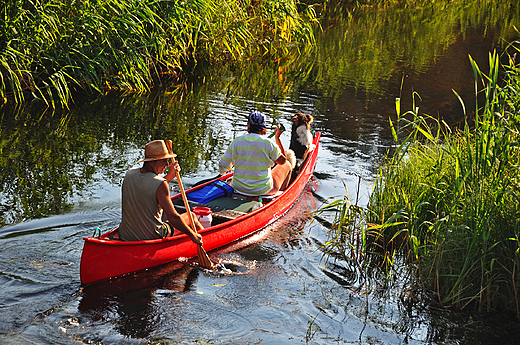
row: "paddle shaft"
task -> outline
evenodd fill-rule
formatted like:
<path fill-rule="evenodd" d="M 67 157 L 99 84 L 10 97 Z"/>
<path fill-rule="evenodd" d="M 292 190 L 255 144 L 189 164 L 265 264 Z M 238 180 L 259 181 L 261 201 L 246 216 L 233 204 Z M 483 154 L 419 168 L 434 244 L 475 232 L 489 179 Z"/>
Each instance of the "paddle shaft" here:
<path fill-rule="evenodd" d="M 189 203 L 187 199 L 186 194 L 179 173 L 176 169 L 175 174 L 176 178 L 178 182 L 179 187 L 183 201 L 185 208 L 188 213 L 190 221 L 192 227 L 196 232 L 196 229 L 192 213 L 190 211 Z M 172 142 L 173 141 L 169 140 L 165 142 L 166 144 L 167 149 L 170 154 L 173 153 L 172 144 Z M 171 164 L 175 163 L 175 158 L 171 157 Z"/>
<path fill-rule="evenodd" d="M 196 228 L 193 216 L 193 214 L 190 209 L 188 200 L 181 180 L 179 172 L 175 170 L 176 179 L 177 179 L 181 195 L 187 213 L 189 217 L 191 226 L 194 231 L 197 231 Z M 199 263 L 207 262 L 210 267 L 204 267 L 211 269 L 213 266 L 213 264 L 207 255 L 201 244 L 198 245 L 199 249 L 198 251 L 199 259 Z M 172 143 L 170 140 L 165 143 L 170 154 L 173 152 L 172 147 Z M 175 161 L 175 160 L 172 156 L 171 161 L 172 165 Z M 199 256 L 204 255 L 204 258 Z"/>
<path fill-rule="evenodd" d="M 177 179 L 181 195 L 187 212 L 188 212 L 191 226 L 196 232 L 195 222 L 194 221 L 193 214 L 190 209 L 189 204 L 183 185 L 181 181 L 179 172 L 177 170 L 176 172 L 176 179 Z M 172 157 L 172 161 L 174 160 Z"/>

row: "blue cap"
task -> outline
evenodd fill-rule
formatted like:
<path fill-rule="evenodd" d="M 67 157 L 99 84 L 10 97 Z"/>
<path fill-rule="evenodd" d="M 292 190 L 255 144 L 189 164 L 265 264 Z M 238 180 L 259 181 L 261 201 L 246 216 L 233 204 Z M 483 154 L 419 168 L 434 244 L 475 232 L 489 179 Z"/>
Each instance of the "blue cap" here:
<path fill-rule="evenodd" d="M 267 127 L 266 124 L 266 120 L 265 115 L 258 111 L 252 111 L 249 116 L 248 121 L 250 125 L 250 129 L 255 132 L 257 132 L 261 131 Z"/>

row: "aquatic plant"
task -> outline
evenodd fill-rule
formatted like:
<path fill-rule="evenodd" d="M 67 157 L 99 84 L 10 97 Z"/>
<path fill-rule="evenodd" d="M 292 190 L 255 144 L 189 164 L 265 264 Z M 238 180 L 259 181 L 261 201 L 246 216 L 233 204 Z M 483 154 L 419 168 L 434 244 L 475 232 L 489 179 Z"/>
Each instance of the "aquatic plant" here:
<path fill-rule="evenodd" d="M 499 58 L 494 52 L 490 57 L 490 75 L 484 75 L 470 56 L 470 61 L 475 73 L 476 85 L 483 84 L 484 106 L 476 105 L 476 112 L 471 124 L 467 122 L 463 132 L 450 133 L 448 128 L 437 121 L 437 131 L 433 131 L 426 121 L 427 117 L 419 116 L 417 109 L 407 114 L 413 116 L 413 121 L 403 120 L 413 130 L 388 163 L 382 167 L 370 201 L 371 221 L 382 225 L 380 236 L 385 246 L 392 242 L 396 242 L 420 263 L 423 278 L 427 280 L 442 304 L 463 307 L 473 303 L 479 310 L 512 309 L 519 313 L 517 290 L 520 285 L 520 280 L 517 275 L 519 242 L 520 198 L 519 168 L 520 164 L 518 114 L 518 95 L 520 78 L 517 67 L 512 60 L 505 70 L 504 85 L 499 85 Z"/>
<path fill-rule="evenodd" d="M 291 45 L 297 50 L 301 46 L 312 45 L 314 41 L 312 23 L 315 19 L 311 7 L 306 7 L 299 12 L 293 0 L 256 2 L 235 0 L 217 1 L 212 0 L 176 1 L 129 0 L 119 1 L 114 0 L 92 1 L 37 0 L 33 1 L 9 0 L 3 4 L 1 10 L 4 18 L 0 40 L 0 104 L 9 100 L 19 103 L 32 98 L 40 99 L 52 107 L 60 105 L 66 107 L 72 102 L 72 92 L 82 91 L 103 93 L 113 89 L 136 92 L 145 92 L 172 78 L 179 78 L 191 71 L 198 62 L 203 61 L 211 63 L 224 60 L 241 60 L 257 54 L 268 55 L 274 58 L 287 54 Z"/>
<path fill-rule="evenodd" d="M 520 157 L 519 142 L 520 70 L 513 57 L 509 57 L 503 77 L 499 79 L 500 63 L 496 52 L 489 55 L 489 75 L 485 75 L 470 56 L 475 76 L 475 89 L 478 95 L 473 118 L 468 114 L 463 131 L 453 131 L 443 122 L 427 115 L 419 114 L 418 107 L 401 115 L 400 100 L 396 99 L 397 121 L 390 122 L 397 145 L 393 153 L 381 167 L 368 206 L 362 213 L 364 225 L 349 226 L 348 218 L 341 216 L 334 229 L 333 234 L 349 232 L 361 234 L 361 253 L 372 258 L 371 265 L 375 262 L 390 271 L 397 255 L 408 261 L 411 270 L 417 269 L 410 285 L 418 280 L 433 293 L 439 303 L 445 306 L 463 308 L 471 306 L 481 311 L 500 310 L 514 311 L 520 316 L 518 291 L 520 287 L 518 270 L 520 263 Z M 351 248 L 360 241 L 353 241 L 351 237 L 333 238 L 327 248 L 348 249 L 337 244 L 346 241 Z M 382 257 L 378 262 L 373 260 L 374 253 Z"/>

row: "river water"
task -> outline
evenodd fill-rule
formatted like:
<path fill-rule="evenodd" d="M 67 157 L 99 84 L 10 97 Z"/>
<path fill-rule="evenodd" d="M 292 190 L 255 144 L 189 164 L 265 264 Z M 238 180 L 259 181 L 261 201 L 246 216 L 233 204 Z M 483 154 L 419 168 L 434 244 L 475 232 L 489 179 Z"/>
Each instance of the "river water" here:
<path fill-rule="evenodd" d="M 418 91 L 421 110 L 442 118 L 454 126 L 462 119 L 462 108 L 452 89 L 472 105 L 473 75 L 468 58 L 469 53 L 485 69 L 489 50 L 504 48 L 504 40 L 516 39 L 507 24 L 513 20 L 508 12 L 491 26 L 479 15 L 459 17 L 447 8 L 444 20 L 433 24 L 424 18 L 436 17 L 439 13 L 394 11 L 383 15 L 377 9 L 355 14 L 354 18 L 329 22 L 318 38 L 318 50 L 293 59 L 207 69 L 180 88 L 171 86 L 151 95 L 128 95 L 112 94 L 91 99 L 78 99 L 70 112 L 51 112 L 34 105 L 1 108 L 2 143 L 0 209 L 0 344 L 188 344 L 199 343 L 222 344 L 496 344 L 517 343 L 520 328 L 514 317 L 493 314 L 483 316 L 467 311 L 447 311 L 420 303 L 410 307 L 399 299 L 405 288 L 399 276 L 386 281 L 375 273 L 367 287 L 354 265 L 324 256 L 320 248 L 328 239 L 328 223 L 308 214 L 326 203 L 347 196 L 354 203 L 366 205 L 378 164 L 393 145 L 388 119 L 395 116 L 394 98 L 401 97 L 405 111 L 411 108 L 412 91 Z M 289 118 L 296 110 L 315 115 L 314 129 L 323 132 L 316 172 L 298 201 L 283 218 L 250 237 L 209 254 L 213 261 L 222 262 L 236 272 L 227 276 L 201 271 L 190 262 L 180 262 L 84 288 L 79 281 L 79 268 L 83 239 L 98 227 L 105 232 L 118 225 L 121 216 L 120 185 L 126 169 L 136 165 L 146 141 L 157 138 L 172 139 L 181 164 L 185 187 L 216 174 L 218 160 L 232 138 L 245 132 L 247 112 L 257 108 L 269 115 L 269 123 L 282 123 L 289 129 Z M 288 146 L 288 132 L 281 139 Z M 414 37 L 407 36 L 413 26 Z"/>

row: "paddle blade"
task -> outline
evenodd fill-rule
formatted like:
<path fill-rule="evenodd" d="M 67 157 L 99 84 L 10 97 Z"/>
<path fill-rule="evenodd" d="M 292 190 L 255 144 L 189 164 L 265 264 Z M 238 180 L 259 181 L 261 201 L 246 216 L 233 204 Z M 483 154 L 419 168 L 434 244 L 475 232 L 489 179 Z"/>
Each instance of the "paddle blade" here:
<path fill-rule="evenodd" d="M 208 256 L 206 252 L 202 246 L 200 245 L 199 244 L 197 250 L 198 256 L 199 266 L 203 268 L 209 269 L 213 269 L 215 266 L 211 261 Z"/>

